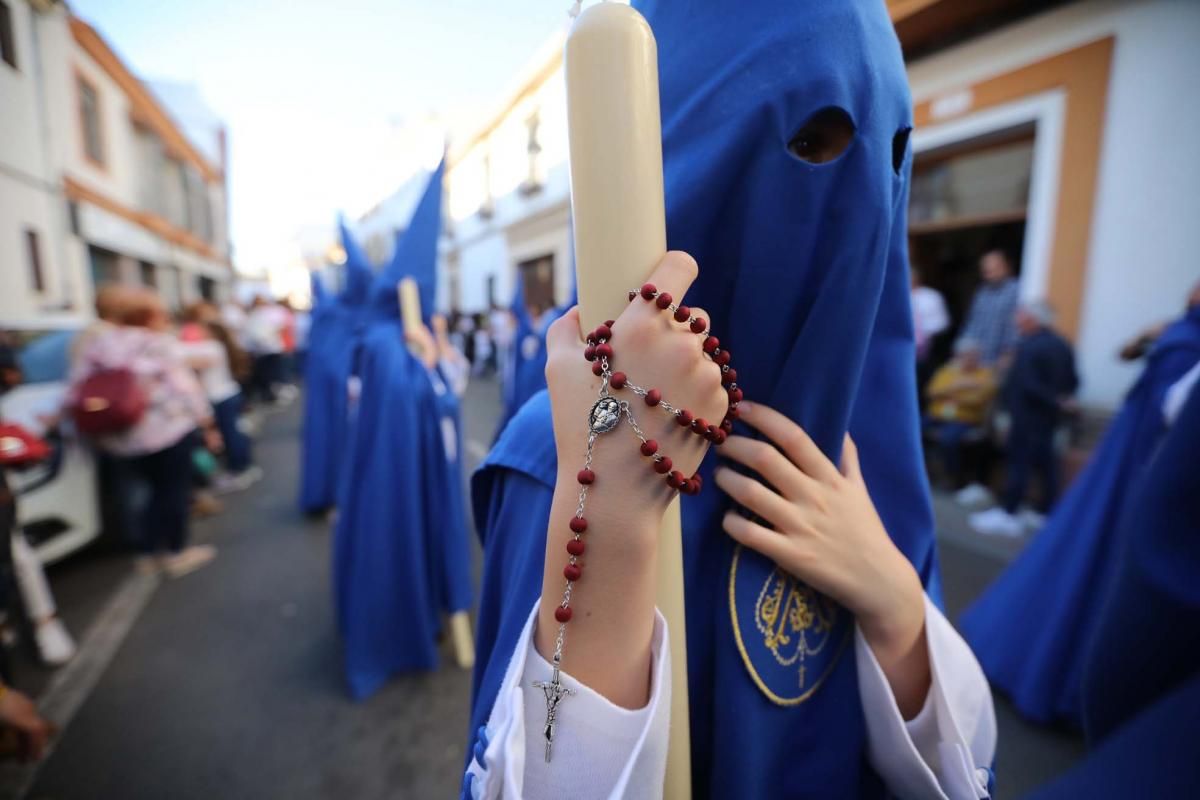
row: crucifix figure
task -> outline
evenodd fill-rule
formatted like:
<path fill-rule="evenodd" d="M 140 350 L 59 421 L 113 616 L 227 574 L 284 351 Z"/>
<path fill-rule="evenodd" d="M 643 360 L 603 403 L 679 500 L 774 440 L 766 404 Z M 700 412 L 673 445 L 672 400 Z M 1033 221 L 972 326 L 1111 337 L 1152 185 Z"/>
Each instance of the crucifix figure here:
<path fill-rule="evenodd" d="M 542 689 L 547 703 L 546 719 L 544 728 L 545 750 L 545 762 L 550 763 L 558 705 L 564 697 L 574 692 L 562 685 L 559 668 L 556 664 L 553 668 L 552 679 L 549 681 L 535 681 L 532 686 Z"/>

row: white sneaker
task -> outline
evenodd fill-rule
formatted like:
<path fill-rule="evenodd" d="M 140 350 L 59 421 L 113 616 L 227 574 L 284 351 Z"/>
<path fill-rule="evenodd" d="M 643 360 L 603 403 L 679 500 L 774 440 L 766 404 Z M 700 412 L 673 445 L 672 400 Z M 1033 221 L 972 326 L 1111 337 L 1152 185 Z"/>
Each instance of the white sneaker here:
<path fill-rule="evenodd" d="M 978 533 L 984 535 L 996 535 L 1010 537 L 1020 537 L 1024 531 L 1024 527 L 1018 518 L 999 507 L 995 507 L 988 510 L 974 513 L 969 516 L 969 526 Z"/>
<path fill-rule="evenodd" d="M 978 483 L 972 483 L 955 493 L 954 498 L 959 505 L 970 508 L 982 508 L 994 502 L 993 494 L 985 487 Z"/>
<path fill-rule="evenodd" d="M 1030 532 L 1035 532 L 1041 529 L 1046 523 L 1046 515 L 1040 513 L 1030 508 L 1023 508 L 1018 512 L 1017 516 L 1022 525 Z"/>
<path fill-rule="evenodd" d="M 209 545 L 197 545 L 188 547 L 173 555 L 166 557 L 163 561 L 165 571 L 173 578 L 178 578 L 197 570 L 206 565 L 214 559 L 216 554 L 216 548 Z"/>
<path fill-rule="evenodd" d="M 214 480 L 213 487 L 213 492 L 218 495 L 222 495 L 245 490 L 262 479 L 263 473 L 261 467 L 252 466 L 239 473 L 223 473 Z"/>
<path fill-rule="evenodd" d="M 40 623 L 36 627 L 35 636 L 40 656 L 47 665 L 54 666 L 60 666 L 67 663 L 75 656 L 76 646 L 72 638 L 61 621 L 57 617 L 53 617 Z"/>

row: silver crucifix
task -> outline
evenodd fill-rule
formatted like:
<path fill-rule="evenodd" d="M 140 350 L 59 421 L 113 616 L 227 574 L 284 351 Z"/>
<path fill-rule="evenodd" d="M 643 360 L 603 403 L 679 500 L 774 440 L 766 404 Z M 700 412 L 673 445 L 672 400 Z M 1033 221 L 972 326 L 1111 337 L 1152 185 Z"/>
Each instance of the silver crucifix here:
<path fill-rule="evenodd" d="M 533 687 L 542 689 L 546 700 L 547 708 L 544 730 L 545 748 L 545 762 L 550 763 L 558 706 L 562 699 L 568 695 L 573 694 L 573 690 L 562 686 L 559 668 L 556 664 L 553 668 L 552 679 L 549 681 L 537 681 L 533 683 Z"/>

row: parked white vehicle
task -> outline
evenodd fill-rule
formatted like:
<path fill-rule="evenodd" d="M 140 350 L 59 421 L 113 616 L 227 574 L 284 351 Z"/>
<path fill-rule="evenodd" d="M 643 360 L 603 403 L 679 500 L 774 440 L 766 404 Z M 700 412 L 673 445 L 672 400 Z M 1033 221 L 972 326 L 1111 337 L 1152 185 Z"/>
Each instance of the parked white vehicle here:
<path fill-rule="evenodd" d="M 68 422 L 60 426 L 62 438 L 56 463 L 9 474 L 10 488 L 17 494 L 18 522 L 43 565 L 53 563 L 83 548 L 99 536 L 102 528 L 99 502 L 96 464 L 91 450 L 75 436 Z M 58 417 L 66 390 L 70 343 L 81 330 L 84 323 L 0 322 L 0 328 L 12 335 L 19 347 L 18 358 L 24 377 L 23 383 L 0 397 L 0 419 L 21 425 L 39 436 L 47 435 L 47 419 Z"/>

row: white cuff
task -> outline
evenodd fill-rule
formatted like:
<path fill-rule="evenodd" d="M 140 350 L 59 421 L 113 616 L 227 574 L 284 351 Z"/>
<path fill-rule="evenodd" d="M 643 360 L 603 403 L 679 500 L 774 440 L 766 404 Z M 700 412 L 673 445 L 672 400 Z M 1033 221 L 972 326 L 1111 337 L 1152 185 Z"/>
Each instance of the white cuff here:
<path fill-rule="evenodd" d="M 551 762 L 546 763 L 543 733 L 546 710 L 545 694 L 532 683 L 551 679 L 551 666 L 537 651 L 532 641 L 540 599 L 534 605 L 508 667 L 484 733 L 464 781 L 471 798 L 523 798 L 529 800 L 548 798 L 661 798 L 667 751 L 670 699 L 670 654 L 666 622 L 656 610 L 653 634 L 650 697 L 646 707 L 634 711 L 618 707 L 563 671 L 562 685 L 573 692 L 559 704 Z"/>
<path fill-rule="evenodd" d="M 931 685 L 924 706 L 914 720 L 904 722 L 884 673 L 860 630 L 856 628 L 855 643 L 859 688 L 865 715 L 870 761 L 892 793 L 905 800 L 979 800 L 990 797 L 991 765 L 995 752 L 996 726 L 990 688 L 970 648 L 936 606 L 926 597 L 926 635 L 931 671 Z"/>

